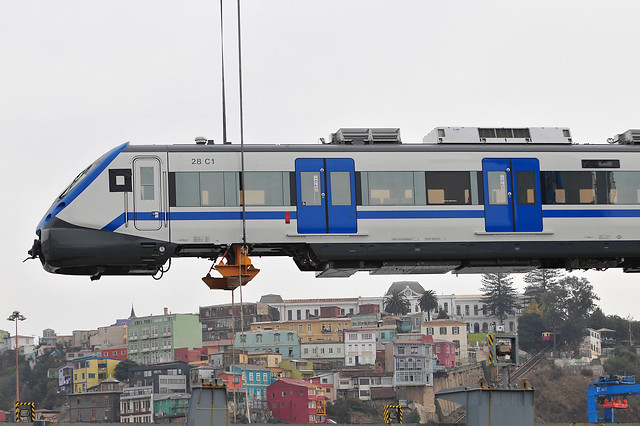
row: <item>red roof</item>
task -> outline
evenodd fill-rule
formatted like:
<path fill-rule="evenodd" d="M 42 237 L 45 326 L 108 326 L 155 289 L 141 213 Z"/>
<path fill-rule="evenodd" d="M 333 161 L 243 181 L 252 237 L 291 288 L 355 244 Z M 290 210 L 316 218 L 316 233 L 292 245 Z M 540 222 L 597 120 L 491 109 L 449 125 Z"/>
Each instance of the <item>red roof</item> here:
<path fill-rule="evenodd" d="M 278 381 L 293 385 L 308 387 L 315 387 L 315 384 L 301 380 L 289 378 L 279 378 L 276 382 Z"/>

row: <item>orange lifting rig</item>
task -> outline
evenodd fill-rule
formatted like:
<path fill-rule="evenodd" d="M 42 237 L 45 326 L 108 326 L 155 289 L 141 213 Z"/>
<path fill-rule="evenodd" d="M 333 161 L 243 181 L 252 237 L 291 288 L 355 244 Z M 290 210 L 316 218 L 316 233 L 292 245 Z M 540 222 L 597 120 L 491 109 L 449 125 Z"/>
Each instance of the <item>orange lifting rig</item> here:
<path fill-rule="evenodd" d="M 216 265 L 211 268 L 219 272 L 223 278 L 211 277 L 211 271 L 202 279 L 210 289 L 214 290 L 218 289 L 227 290 L 233 290 L 240 286 L 243 286 L 254 278 L 260 271 L 251 264 L 251 260 L 246 253 L 245 247 L 240 245 L 234 245 L 223 254 L 223 259 Z M 226 263 L 222 262 L 226 259 Z"/>
<path fill-rule="evenodd" d="M 610 408 L 627 409 L 629 408 L 628 404 L 627 399 L 619 400 L 615 399 L 609 400 L 605 398 L 602 407 L 605 408 Z"/>

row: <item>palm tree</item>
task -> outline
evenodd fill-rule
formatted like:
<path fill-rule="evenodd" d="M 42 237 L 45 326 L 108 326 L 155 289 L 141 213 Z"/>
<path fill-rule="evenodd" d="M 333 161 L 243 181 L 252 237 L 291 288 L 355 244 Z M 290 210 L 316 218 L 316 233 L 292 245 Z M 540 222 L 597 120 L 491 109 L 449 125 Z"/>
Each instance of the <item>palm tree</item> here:
<path fill-rule="evenodd" d="M 404 294 L 401 289 L 392 289 L 391 292 L 386 294 L 383 300 L 383 304 L 385 312 L 392 314 L 399 315 L 403 315 L 409 312 L 411 308 L 410 302 Z"/>
<path fill-rule="evenodd" d="M 431 311 L 438 309 L 438 301 L 434 290 L 425 290 L 419 300 L 419 305 L 422 311 L 427 313 L 429 322 L 431 319 Z"/>

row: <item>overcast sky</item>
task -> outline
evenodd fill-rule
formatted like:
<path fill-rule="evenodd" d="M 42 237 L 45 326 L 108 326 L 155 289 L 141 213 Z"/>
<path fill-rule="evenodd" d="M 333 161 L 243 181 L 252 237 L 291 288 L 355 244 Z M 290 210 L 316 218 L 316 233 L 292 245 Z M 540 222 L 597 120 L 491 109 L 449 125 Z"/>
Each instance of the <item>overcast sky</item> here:
<path fill-rule="evenodd" d="M 476 126 L 499 127 L 570 126 L 575 142 L 604 144 L 607 138 L 640 125 L 637 21 L 640 5 L 637 1 L 539 1 L 526 3 L 510 1 L 344 0 L 242 0 L 242 19 L 245 143 L 313 143 L 341 127 L 399 127 L 404 142 L 418 142 L 435 126 Z M 118 318 L 128 317 L 132 302 L 138 315 L 161 314 L 164 306 L 173 312 L 198 312 L 198 306 L 231 302 L 231 293 L 210 291 L 200 279 L 211 267 L 207 260 L 177 260 L 161 282 L 148 277 L 105 277 L 94 283 L 86 277 L 56 276 L 45 272 L 37 261 L 22 263 L 35 236 L 35 227 L 53 200 L 80 171 L 109 149 L 126 141 L 136 144 L 191 143 L 198 134 L 221 141 L 220 28 L 219 1 L 59 1 L 0 2 L 0 139 L 2 150 L 0 173 L 4 197 L 0 251 L 0 319 L 19 309 L 28 319 L 20 325 L 20 334 L 39 335 L 45 327 L 62 334 L 111 324 Z M 315 279 L 313 273 L 300 273 L 290 259 L 254 259 L 262 273 L 244 289 L 244 301 L 256 301 L 265 293 L 280 293 L 284 298 L 381 296 L 394 280 L 413 279 L 441 294 L 478 294 L 481 276 L 456 277 L 451 275 L 374 277 L 360 273 L 349 279 Z M 586 273 L 596 290 L 605 313 L 640 319 L 639 276 L 610 271 Z M 225 1 L 230 139 L 238 143 L 234 2 Z M 5 320 L 0 329 L 13 330 L 13 325 Z"/>

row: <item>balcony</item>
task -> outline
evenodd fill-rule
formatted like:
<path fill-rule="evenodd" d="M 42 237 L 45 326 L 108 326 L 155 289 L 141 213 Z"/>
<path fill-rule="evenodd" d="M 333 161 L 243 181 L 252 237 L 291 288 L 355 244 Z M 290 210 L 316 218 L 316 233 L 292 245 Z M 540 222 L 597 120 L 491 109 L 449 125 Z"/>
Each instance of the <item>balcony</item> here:
<path fill-rule="evenodd" d="M 138 336 L 136 335 L 131 335 L 133 336 L 129 336 L 129 340 L 137 340 L 138 338 Z"/>
<path fill-rule="evenodd" d="M 151 337 L 154 338 L 158 337 L 158 333 L 151 333 Z"/>

